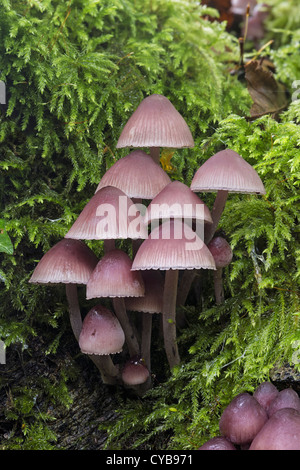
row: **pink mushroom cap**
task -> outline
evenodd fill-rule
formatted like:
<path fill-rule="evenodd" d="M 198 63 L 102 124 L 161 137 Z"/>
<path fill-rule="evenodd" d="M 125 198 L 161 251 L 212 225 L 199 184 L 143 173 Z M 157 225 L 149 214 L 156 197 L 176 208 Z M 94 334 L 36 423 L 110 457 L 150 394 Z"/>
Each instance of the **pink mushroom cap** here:
<path fill-rule="evenodd" d="M 146 233 L 143 229 L 143 224 L 135 224 L 134 220 L 139 218 L 139 211 L 131 199 L 122 191 L 117 187 L 107 186 L 97 191 L 84 208 L 64 238 L 83 239 L 125 239 L 130 238 L 132 239 L 145 238 Z"/>
<path fill-rule="evenodd" d="M 96 256 L 91 249 L 80 240 L 62 239 L 56 244 L 46 253 L 43 256 L 37 265 L 29 281 L 31 283 L 42 283 L 57 284 L 61 283 L 68 284 L 86 284 L 90 276 L 98 261 Z"/>
<path fill-rule="evenodd" d="M 211 213 L 205 203 L 186 185 L 179 181 L 172 181 L 161 190 L 150 203 L 146 210 L 144 221 L 147 224 L 155 220 L 170 218 L 195 219 L 200 219 L 208 223 L 212 223 Z"/>
<path fill-rule="evenodd" d="M 217 153 L 211 157 L 198 169 L 193 178 L 191 184 L 191 190 L 195 192 L 201 191 L 212 192 L 222 190 L 231 192 L 246 193 L 265 194 L 265 189 L 261 180 L 258 174 L 254 168 L 236 152 L 230 149 L 226 149 Z"/>
<path fill-rule="evenodd" d="M 135 256 L 132 267 L 133 270 L 141 270 L 158 269 L 165 270 L 174 269 L 178 270 L 183 269 L 215 269 L 215 263 L 212 255 L 204 243 L 190 227 L 179 220 L 174 219 L 163 223 L 154 229 L 146 240 L 142 243 Z"/>
<path fill-rule="evenodd" d="M 82 329 L 79 338 L 79 346 L 82 352 L 86 354 L 106 355 L 121 352 L 125 341 L 125 337 L 124 332 L 116 316 L 112 312 L 102 305 L 96 305 L 88 312 L 83 321 Z"/>
<path fill-rule="evenodd" d="M 144 296 L 145 290 L 144 282 L 140 272 L 131 271 L 132 261 L 127 253 L 119 249 L 114 249 L 105 254 L 97 264 L 87 283 L 86 290 L 86 298 L 89 299 L 103 297 L 135 297 Z"/>
<path fill-rule="evenodd" d="M 113 186 L 118 188 L 124 192 L 129 198 L 153 199 L 171 180 L 167 173 L 162 168 L 162 167 L 153 161 L 152 157 L 141 150 L 135 150 L 123 158 L 121 158 L 108 169 L 102 178 L 98 185 L 96 192 L 100 189 L 106 186 Z"/>
<path fill-rule="evenodd" d="M 138 148 L 145 147 L 166 147 L 173 148 L 194 147 L 194 142 L 189 127 L 181 115 L 176 109 L 169 99 L 162 95 L 158 94 L 153 94 L 142 100 L 142 101 L 126 123 L 117 142 L 117 148 L 126 147 L 134 147 Z"/>

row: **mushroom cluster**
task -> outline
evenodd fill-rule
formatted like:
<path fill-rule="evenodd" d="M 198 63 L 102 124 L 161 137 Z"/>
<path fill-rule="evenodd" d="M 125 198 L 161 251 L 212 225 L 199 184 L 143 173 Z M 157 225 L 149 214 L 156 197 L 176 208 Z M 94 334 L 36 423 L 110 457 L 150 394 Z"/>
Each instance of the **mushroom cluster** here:
<path fill-rule="evenodd" d="M 272 382 L 263 382 L 256 389 L 253 394 L 246 392 L 238 394 L 229 404 L 225 409 L 220 417 L 219 426 L 220 435 L 212 438 L 202 445 L 198 450 L 300 450 L 300 398 L 296 391 L 291 388 L 286 388 L 280 391 L 277 388 Z"/>
<path fill-rule="evenodd" d="M 151 340 L 153 314 L 161 315 L 162 334 L 167 359 L 171 369 L 180 364 L 177 336 L 178 324 L 177 307 L 184 304 L 197 270 L 211 270 L 214 274 L 216 303 L 223 303 L 222 269 L 231 262 L 232 254 L 230 246 L 224 238 L 214 236 L 229 193 L 233 192 L 259 194 L 265 193 L 263 184 L 255 170 L 239 155 L 231 149 L 225 149 L 212 156 L 197 170 L 190 187 L 180 181 L 172 180 L 160 163 L 160 148 L 175 149 L 193 147 L 194 143 L 190 130 L 182 116 L 165 96 L 154 94 L 147 97 L 141 102 L 124 127 L 117 143 L 116 148 L 129 147 L 130 153 L 116 161 L 104 174 L 92 196 L 64 237 L 41 258 L 30 279 L 31 283 L 65 284 L 72 328 L 82 353 L 88 355 L 99 368 L 104 383 L 112 384 L 119 383 L 134 387 L 141 384 L 151 385 Z M 95 303 L 82 319 L 77 290 L 78 284 L 86 287 L 86 299 Z M 100 240 L 103 244 L 104 254 L 99 260 L 86 244 L 85 240 Z M 217 196 L 211 212 L 199 196 L 199 192 L 216 192 Z M 114 358 L 121 350 L 124 364 Z M 125 245 L 118 240 L 129 240 Z"/>

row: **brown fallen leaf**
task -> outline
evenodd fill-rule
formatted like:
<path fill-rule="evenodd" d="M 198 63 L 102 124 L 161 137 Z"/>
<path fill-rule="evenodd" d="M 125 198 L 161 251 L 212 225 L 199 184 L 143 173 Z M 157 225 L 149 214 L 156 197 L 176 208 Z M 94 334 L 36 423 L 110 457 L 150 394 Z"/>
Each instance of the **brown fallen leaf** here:
<path fill-rule="evenodd" d="M 289 100 L 287 90 L 284 85 L 276 81 L 273 73 L 268 67 L 264 65 L 263 61 L 253 60 L 244 65 L 245 77 L 248 90 L 253 101 L 253 104 L 250 110 L 251 118 L 256 118 L 266 114 L 271 114 L 276 116 L 287 107 Z"/>

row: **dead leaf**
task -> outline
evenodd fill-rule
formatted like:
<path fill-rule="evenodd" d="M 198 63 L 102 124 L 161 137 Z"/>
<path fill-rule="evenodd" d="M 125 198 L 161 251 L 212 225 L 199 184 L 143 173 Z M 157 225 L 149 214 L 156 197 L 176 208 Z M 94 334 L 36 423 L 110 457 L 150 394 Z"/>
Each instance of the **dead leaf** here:
<path fill-rule="evenodd" d="M 266 114 L 278 115 L 283 110 L 286 108 L 289 102 L 287 91 L 284 85 L 276 81 L 273 73 L 268 67 L 264 65 L 263 61 L 253 60 L 245 64 L 244 68 L 245 72 L 245 77 L 247 84 L 248 90 L 253 101 L 253 104 L 250 110 L 251 117 L 256 118 Z"/>

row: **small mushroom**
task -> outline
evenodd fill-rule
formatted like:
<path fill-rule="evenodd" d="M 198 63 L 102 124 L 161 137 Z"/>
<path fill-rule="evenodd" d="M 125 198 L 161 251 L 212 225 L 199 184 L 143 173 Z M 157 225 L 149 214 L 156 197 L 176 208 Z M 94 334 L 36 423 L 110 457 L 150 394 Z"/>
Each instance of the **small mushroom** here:
<path fill-rule="evenodd" d="M 237 448 L 226 438 L 222 436 L 217 436 L 210 439 L 201 446 L 198 450 L 237 450 Z"/>
<path fill-rule="evenodd" d="M 296 391 L 291 388 L 288 388 L 281 390 L 270 403 L 267 411 L 270 418 L 277 410 L 284 408 L 291 408 L 295 409 L 300 412 L 300 400 L 299 396 Z"/>
<path fill-rule="evenodd" d="M 231 263 L 233 254 L 230 246 L 226 240 L 222 237 L 218 236 L 213 238 L 208 244 L 207 246 L 213 256 L 216 266 L 216 271 L 214 271 L 214 286 L 216 302 L 217 304 L 221 304 L 224 300 L 224 294 L 222 274 L 223 268 Z"/>
<path fill-rule="evenodd" d="M 279 391 L 273 383 L 267 381 L 262 383 L 256 388 L 256 389 L 253 394 L 253 396 L 267 412 L 269 407 L 271 403 L 278 395 Z"/>
<path fill-rule="evenodd" d="M 140 356 L 136 356 L 131 358 L 125 364 L 123 368 L 121 376 L 124 384 L 132 386 L 144 384 L 148 379 L 150 374 L 148 369 L 145 364 L 143 360 Z"/>
<path fill-rule="evenodd" d="M 79 338 L 79 345 L 82 352 L 89 355 L 95 354 L 96 355 L 104 355 L 115 354 L 121 352 L 124 344 L 125 338 L 124 332 L 117 318 L 112 312 L 102 305 L 98 304 L 91 309 L 84 318 L 81 332 Z"/>
<path fill-rule="evenodd" d="M 231 442 L 236 445 L 245 446 L 250 444 L 256 435 L 261 429 L 268 419 L 268 415 L 264 408 L 260 405 L 254 397 L 248 393 L 244 392 L 237 395 L 224 410 L 219 421 L 219 427 L 221 435 L 227 438 Z"/>

